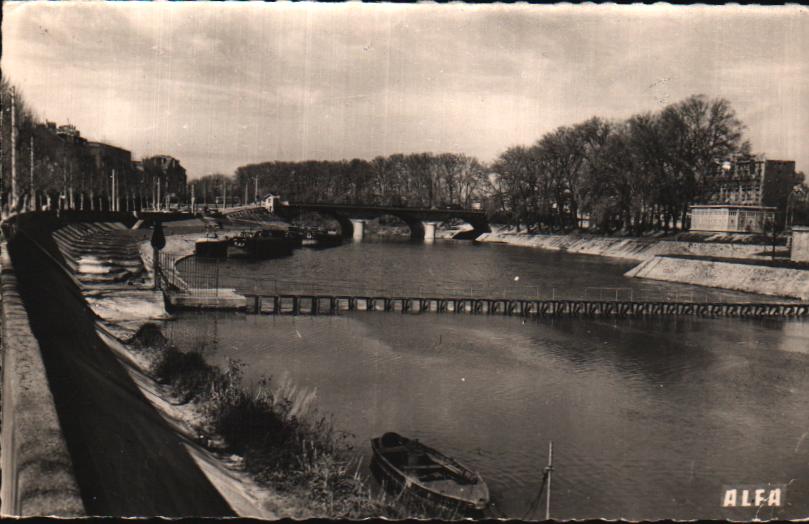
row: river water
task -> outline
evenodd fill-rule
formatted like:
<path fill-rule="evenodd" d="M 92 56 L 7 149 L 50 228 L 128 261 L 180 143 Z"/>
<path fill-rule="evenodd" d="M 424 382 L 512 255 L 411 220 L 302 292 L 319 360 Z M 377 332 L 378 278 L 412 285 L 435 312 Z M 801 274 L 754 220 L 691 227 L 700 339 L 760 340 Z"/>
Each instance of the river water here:
<path fill-rule="evenodd" d="M 798 321 L 749 321 L 725 319 L 588 320 L 574 319 L 527 321 L 514 317 L 360 312 L 333 317 L 276 317 L 221 313 L 183 313 L 165 326 L 167 334 L 181 349 L 201 351 L 211 363 L 221 364 L 231 357 L 245 362 L 246 379 L 290 377 L 298 386 L 317 389 L 318 409 L 333 416 L 337 428 L 352 432 L 358 451 L 369 459 L 368 438 L 390 430 L 420 439 L 479 471 L 489 484 L 497 509 L 511 517 L 539 518 L 542 514 L 524 515 L 540 484 L 549 440 L 555 442 L 551 516 L 557 518 L 691 519 L 696 518 L 752 519 L 756 510 L 721 508 L 726 487 L 788 484 L 783 508 L 762 508 L 758 517 L 798 518 L 809 515 L 809 379 L 809 323 Z M 462 242 L 439 242 L 432 244 L 362 242 L 324 251 L 300 250 L 287 259 L 256 262 L 229 260 L 219 272 L 225 283 L 246 291 L 358 289 L 482 294 L 480 290 L 517 295 L 619 296 L 702 297 L 711 291 L 695 287 L 629 280 L 621 276 L 634 262 L 505 246 L 477 246 Z M 750 299 L 740 294 L 728 294 L 724 299 Z"/>

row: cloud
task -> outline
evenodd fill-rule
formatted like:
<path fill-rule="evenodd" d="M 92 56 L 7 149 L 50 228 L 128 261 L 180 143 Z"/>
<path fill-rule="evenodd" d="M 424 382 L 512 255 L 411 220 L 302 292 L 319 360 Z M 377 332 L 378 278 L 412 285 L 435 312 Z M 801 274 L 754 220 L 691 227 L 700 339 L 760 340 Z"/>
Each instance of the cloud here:
<path fill-rule="evenodd" d="M 132 149 L 136 155 L 167 153 L 179 157 L 195 177 L 210 171 L 230 171 L 243 163 L 277 159 L 346 158 L 422 150 L 463 152 L 488 161 L 511 145 L 530 143 L 549 130 L 597 115 L 621 119 L 637 112 L 652 111 L 696 92 L 728 98 L 748 125 L 756 150 L 796 160 L 806 170 L 809 155 L 800 143 L 809 131 L 806 64 L 809 46 L 807 9 L 797 8 L 633 6 L 516 6 L 215 3 L 9 2 L 3 19 L 4 69 L 44 117 L 76 124 L 84 133 Z"/>

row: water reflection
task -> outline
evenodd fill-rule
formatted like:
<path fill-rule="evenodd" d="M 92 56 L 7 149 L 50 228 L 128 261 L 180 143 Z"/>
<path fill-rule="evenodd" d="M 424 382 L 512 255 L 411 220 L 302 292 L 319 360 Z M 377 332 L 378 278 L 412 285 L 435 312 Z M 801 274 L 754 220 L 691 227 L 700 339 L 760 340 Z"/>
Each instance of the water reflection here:
<path fill-rule="evenodd" d="M 696 518 L 751 519 L 753 513 L 729 513 L 720 508 L 724 485 L 790 483 L 786 508 L 759 513 L 759 517 L 798 518 L 809 514 L 809 420 L 807 416 L 809 324 L 799 321 L 748 321 L 725 319 L 633 319 L 613 320 L 557 319 L 523 322 L 518 318 L 459 315 L 359 313 L 337 317 L 273 317 L 218 313 L 182 314 L 165 329 L 181 348 L 201 350 L 215 364 L 234 357 L 246 363 L 246 379 L 289 374 L 299 385 L 318 388 L 320 408 L 334 416 L 339 428 L 355 433 L 357 446 L 369 456 L 368 439 L 389 430 L 418 438 L 481 471 L 499 508 L 511 517 L 523 516 L 540 483 L 549 439 L 556 443 L 552 517 L 563 518 L 691 519 Z M 565 293 L 583 296 L 588 288 L 613 288 L 637 294 L 705 294 L 702 288 L 627 279 L 621 275 L 634 263 L 520 248 L 439 242 L 435 244 L 350 244 L 319 252 L 299 250 L 289 259 L 251 263 L 228 261 L 222 272 L 226 285 L 263 292 L 303 290 L 325 292 L 371 290 L 409 292 L 499 289 L 508 293 Z M 519 276 L 520 290 L 514 290 L 514 277 Z"/>
<path fill-rule="evenodd" d="M 406 242 L 372 242 L 350 243 L 328 250 L 299 249 L 290 257 L 272 260 L 229 259 L 220 263 L 219 276 L 221 285 L 245 292 L 270 294 L 285 293 L 358 294 L 396 294 L 409 296 L 438 295 L 465 296 L 615 300 L 703 301 L 716 299 L 733 300 L 749 300 L 754 295 L 681 284 L 627 278 L 622 275 L 635 265 L 635 261 L 546 251 L 514 246 L 480 245 L 469 242 L 438 241 L 433 244 Z M 181 272 L 191 261 L 179 264 Z"/>
<path fill-rule="evenodd" d="M 521 323 L 518 319 L 465 317 L 361 313 L 341 318 L 282 318 L 221 314 L 184 314 L 168 328 L 173 339 L 184 348 L 204 347 L 210 361 L 222 363 L 227 356 L 248 362 L 247 378 L 252 381 L 265 374 L 290 375 L 303 386 L 318 388 L 320 408 L 334 415 L 339 426 L 354 433 L 360 450 L 370 437 L 390 429 L 420 438 L 478 469 L 489 483 L 499 508 L 512 516 L 522 516 L 540 480 L 548 440 L 556 441 L 553 514 L 560 518 L 722 518 L 719 504 L 723 484 L 792 481 L 788 507 L 774 515 L 793 518 L 806 514 L 809 446 L 799 444 L 809 427 L 804 408 L 809 388 L 804 378 L 809 356 L 773 349 L 790 337 L 808 335 L 805 322 L 762 323 L 721 320 L 600 322 L 585 320 Z"/>

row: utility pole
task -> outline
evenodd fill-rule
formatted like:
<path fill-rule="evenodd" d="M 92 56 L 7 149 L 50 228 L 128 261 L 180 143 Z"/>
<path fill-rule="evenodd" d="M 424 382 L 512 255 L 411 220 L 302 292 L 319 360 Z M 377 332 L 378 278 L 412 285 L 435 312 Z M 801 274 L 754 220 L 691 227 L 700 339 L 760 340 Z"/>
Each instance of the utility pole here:
<path fill-rule="evenodd" d="M 37 206 L 36 205 L 36 200 L 34 182 L 34 169 L 35 165 L 34 160 L 34 138 L 33 133 L 30 139 L 30 193 L 29 206 L 31 211 L 35 211 Z"/>
<path fill-rule="evenodd" d="M 223 209 L 227 208 L 226 207 L 227 199 L 227 190 L 226 179 L 223 179 Z"/>
<path fill-rule="evenodd" d="M 258 203 L 258 175 L 256 175 L 255 180 L 254 199 L 254 203 Z"/>
<path fill-rule="evenodd" d="M 69 164 L 65 161 L 63 164 L 63 189 L 57 206 L 60 210 L 66 207 L 67 191 L 68 170 Z"/>
<path fill-rule="evenodd" d="M 4 155 L 3 146 L 5 139 L 4 135 L 2 132 L 3 128 L 4 118 L 3 109 L 4 111 L 2 94 L 0 91 L 0 210 L 3 204 L 4 186 L 3 173 L 4 175 Z"/>
<path fill-rule="evenodd" d="M 244 200 L 243 205 L 246 205 L 248 200 L 248 187 L 247 182 L 244 187 Z"/>
<path fill-rule="evenodd" d="M 11 204 L 12 208 L 16 207 L 18 196 L 16 165 L 16 123 L 15 90 L 13 86 L 11 89 L 11 178 Z"/>
<path fill-rule="evenodd" d="M 68 207 L 71 211 L 76 209 L 75 202 L 75 198 L 74 193 L 75 193 L 73 173 L 71 168 L 68 172 Z"/>

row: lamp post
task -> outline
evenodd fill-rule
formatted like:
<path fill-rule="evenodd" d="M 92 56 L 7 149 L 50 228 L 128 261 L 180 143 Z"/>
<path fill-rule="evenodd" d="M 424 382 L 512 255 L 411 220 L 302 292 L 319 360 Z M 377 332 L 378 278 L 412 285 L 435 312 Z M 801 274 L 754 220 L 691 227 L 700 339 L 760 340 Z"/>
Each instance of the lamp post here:
<path fill-rule="evenodd" d="M 13 86 L 11 89 L 11 113 L 10 117 L 11 121 L 10 137 L 11 169 L 11 208 L 16 209 L 18 198 L 17 173 L 16 168 L 16 142 L 17 138 L 16 121 L 16 113 L 15 90 Z"/>
<path fill-rule="evenodd" d="M 777 232 L 777 215 L 778 211 L 774 210 L 770 216 L 767 222 L 768 227 L 771 237 L 771 259 L 775 261 L 776 254 Z"/>
<path fill-rule="evenodd" d="M 801 193 L 801 184 L 796 184 L 792 189 L 789 194 L 787 198 L 786 213 L 786 222 L 785 227 L 791 228 L 794 218 L 794 198 Z"/>
<path fill-rule="evenodd" d="M 165 247 L 166 241 L 161 222 L 157 221 L 154 225 L 152 236 L 150 242 L 153 249 L 154 288 L 155 290 L 160 289 L 160 272 L 159 251 Z"/>

